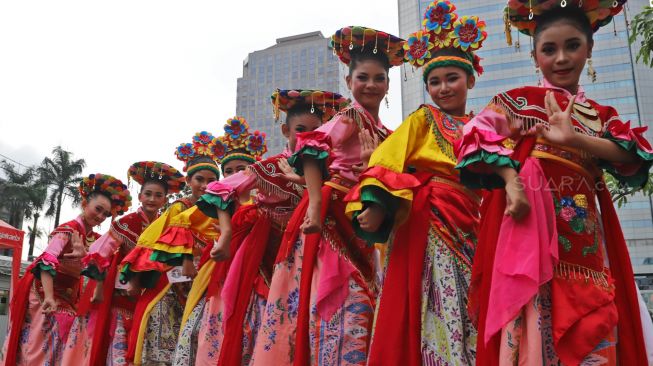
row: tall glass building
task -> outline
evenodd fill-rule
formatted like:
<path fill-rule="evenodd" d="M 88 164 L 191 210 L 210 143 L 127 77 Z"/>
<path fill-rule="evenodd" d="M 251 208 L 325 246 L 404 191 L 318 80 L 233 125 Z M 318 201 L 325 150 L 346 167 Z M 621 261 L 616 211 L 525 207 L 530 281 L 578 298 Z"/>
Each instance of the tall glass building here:
<path fill-rule="evenodd" d="M 599 30 L 594 37 L 595 42 L 592 57 L 594 67 L 597 72 L 597 80 L 593 84 L 584 73 L 581 82 L 589 98 L 603 104 L 612 106 L 618 110 L 624 120 L 630 120 L 634 125 L 653 126 L 653 72 L 647 66 L 635 63 L 635 56 L 639 48 L 639 44 L 629 47 L 626 18 L 630 19 L 649 4 L 649 0 L 628 0 L 625 17 L 623 13 L 614 18 L 613 22 Z M 476 86 L 468 95 L 468 111 L 480 111 L 489 102 L 490 98 L 499 92 L 525 85 L 537 85 L 541 75 L 536 73 L 530 54 L 532 47 L 531 38 L 512 30 L 513 47 L 507 45 L 504 30 L 503 10 L 507 1 L 499 0 L 453 0 L 459 15 L 475 15 L 486 22 L 488 37 L 479 53 L 485 73 L 477 79 Z M 629 246 L 632 260 L 636 273 L 653 275 L 653 206 L 650 198 L 640 195 L 628 199 L 628 203 L 618 211 L 622 227 Z M 403 72 L 402 91 L 403 113 L 404 119 L 422 103 L 432 103 L 424 88 L 420 70 L 413 71 L 408 64 Z M 404 37 L 420 28 L 422 16 L 430 1 L 422 0 L 399 0 L 399 24 L 400 36 Z M 649 132 L 647 138 L 653 138 L 653 133 Z"/>
<path fill-rule="evenodd" d="M 277 39 L 276 44 L 268 48 L 250 53 L 243 63 L 243 76 L 237 80 L 237 115 L 245 117 L 252 130 L 258 129 L 266 133 L 268 138 L 268 155 L 279 153 L 285 148 L 285 139 L 281 134 L 279 125 L 275 124 L 270 96 L 276 89 L 318 89 L 343 93 L 346 89 L 338 59 L 334 57 L 329 46 L 329 39 L 324 37 L 320 31 L 308 33 Z"/>

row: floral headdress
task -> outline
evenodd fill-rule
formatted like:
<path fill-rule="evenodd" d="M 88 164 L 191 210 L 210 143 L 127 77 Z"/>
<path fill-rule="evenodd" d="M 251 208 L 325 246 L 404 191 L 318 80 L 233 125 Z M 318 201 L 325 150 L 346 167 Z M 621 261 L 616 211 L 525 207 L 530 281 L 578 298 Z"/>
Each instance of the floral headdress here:
<path fill-rule="evenodd" d="M 459 17 L 455 12 L 456 6 L 447 0 L 440 0 L 430 3 L 425 12 L 422 23 L 423 29 L 411 34 L 404 45 L 406 61 L 415 67 L 424 67 L 423 72 L 424 83 L 429 73 L 433 68 L 447 66 L 456 66 L 465 70 L 470 74 L 476 73 L 480 75 L 483 71 L 480 62 L 480 58 L 473 53 L 481 47 L 487 36 L 485 29 L 485 22 L 474 16 L 465 16 Z M 459 49 L 465 57 L 437 55 L 437 52 L 444 49 Z"/>
<path fill-rule="evenodd" d="M 350 102 L 348 99 L 337 93 L 327 91 L 299 89 L 287 90 L 277 89 L 271 96 L 275 120 L 279 120 L 280 111 L 286 112 L 296 106 L 299 105 L 311 106 L 311 114 L 316 108 L 322 111 L 322 121 L 325 122 L 329 120 L 340 110 L 347 106 Z"/>
<path fill-rule="evenodd" d="M 262 155 L 267 152 L 266 137 L 265 133 L 259 131 L 249 132 L 249 126 L 246 120 L 242 117 L 229 118 L 224 126 L 225 135 L 213 140 L 215 156 L 224 170 L 224 165 L 230 161 L 235 160 L 242 160 L 253 163 L 261 159 Z"/>
<path fill-rule="evenodd" d="M 82 179 L 80 183 L 79 190 L 81 197 L 86 201 L 90 195 L 95 192 L 101 193 L 110 199 L 111 203 L 111 212 L 113 216 L 121 215 L 127 211 L 131 205 L 131 196 L 127 186 L 118 179 L 112 176 L 100 173 L 96 173 Z"/>
<path fill-rule="evenodd" d="M 575 7 L 581 9 L 586 15 L 589 20 L 592 30 L 595 32 L 601 27 L 610 23 L 613 17 L 618 14 L 622 9 L 627 0 L 508 0 L 507 5 L 504 11 L 504 19 L 506 22 L 506 34 L 509 45 L 511 44 L 510 31 L 510 25 L 514 26 L 519 32 L 533 37 L 538 20 L 542 14 L 556 8 Z"/>
<path fill-rule="evenodd" d="M 360 26 L 349 26 L 341 29 L 331 36 L 330 46 L 332 47 L 334 55 L 337 55 L 344 64 L 349 65 L 351 61 L 353 53 L 358 52 L 358 53 L 369 52 L 376 54 L 380 52 L 386 55 L 391 66 L 400 66 L 404 61 L 404 52 L 403 45 L 405 40 L 384 32 L 379 31 L 374 29 Z"/>
<path fill-rule="evenodd" d="M 210 132 L 202 131 L 194 135 L 191 143 L 181 143 L 176 149 L 175 154 L 180 161 L 184 162 L 184 170 L 189 177 L 199 170 L 208 170 L 214 172 L 219 178 L 220 172 L 216 162 L 217 158 L 215 151 L 215 138 Z"/>
<path fill-rule="evenodd" d="M 154 161 L 141 161 L 131 165 L 128 171 L 128 185 L 131 178 L 141 185 L 149 181 L 161 182 L 166 186 L 169 194 L 176 193 L 182 190 L 186 184 L 184 176 L 175 168 L 167 164 Z"/>

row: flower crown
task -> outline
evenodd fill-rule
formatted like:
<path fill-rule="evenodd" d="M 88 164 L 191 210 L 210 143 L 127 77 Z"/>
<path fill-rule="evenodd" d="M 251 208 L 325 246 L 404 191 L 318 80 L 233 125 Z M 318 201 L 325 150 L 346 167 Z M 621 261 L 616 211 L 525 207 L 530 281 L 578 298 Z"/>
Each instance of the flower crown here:
<path fill-rule="evenodd" d="M 538 20 L 541 15 L 549 11 L 557 8 L 574 7 L 580 8 L 586 15 L 589 20 L 592 30 L 595 32 L 601 27 L 610 23 L 613 17 L 618 14 L 622 9 L 627 0 L 508 0 L 506 8 L 504 10 L 504 19 L 506 23 L 506 34 L 509 45 L 511 42 L 511 37 L 509 36 L 510 26 L 514 26 L 519 32 L 533 37 Z"/>
<path fill-rule="evenodd" d="M 165 183 L 169 194 L 179 192 L 184 188 L 186 184 L 184 176 L 175 168 L 167 164 L 154 161 L 141 161 L 131 165 L 128 171 L 128 185 L 130 184 L 129 180 L 133 179 L 142 186 L 146 181 L 159 181 Z"/>
<path fill-rule="evenodd" d="M 485 22 L 474 16 L 465 16 L 459 17 L 455 12 L 456 6 L 447 0 L 439 0 L 430 3 L 424 14 L 422 23 L 423 29 L 411 34 L 404 45 L 406 61 L 418 68 L 424 66 L 424 79 L 434 67 L 452 65 L 461 67 L 471 73 L 475 72 L 480 75 L 483 71 L 480 62 L 480 58 L 473 53 L 481 47 L 487 36 L 485 29 Z M 456 56 L 443 56 L 433 57 L 437 52 L 444 49 L 458 49 L 464 54 L 464 58 Z"/>
<path fill-rule="evenodd" d="M 216 163 L 217 157 L 215 153 L 214 137 L 210 132 L 202 131 L 193 135 L 191 143 L 183 143 L 178 146 L 175 151 L 175 155 L 180 161 L 184 162 L 184 166 L 183 171 L 187 173 L 189 176 L 202 169 L 213 171 L 219 178 L 219 170 Z M 197 159 L 201 157 L 205 157 L 205 159 Z"/>
<path fill-rule="evenodd" d="M 285 90 L 277 89 L 271 96 L 275 120 L 279 121 L 280 111 L 286 112 L 298 105 L 311 105 L 311 113 L 314 113 L 315 108 L 322 111 L 322 121 L 325 122 L 329 120 L 340 110 L 348 105 L 350 101 L 348 99 L 337 93 L 327 91 L 298 89 L 292 90 Z"/>
<path fill-rule="evenodd" d="M 252 163 L 261 159 L 262 155 L 267 153 L 266 134 L 257 130 L 251 133 L 249 131 L 249 126 L 244 117 L 234 117 L 227 120 L 224 126 L 224 135 L 213 140 L 213 151 L 218 161 L 223 165 L 229 161 L 235 159 L 248 161 Z"/>
<path fill-rule="evenodd" d="M 131 196 L 127 186 L 118 179 L 112 176 L 100 173 L 96 173 L 82 179 L 80 183 L 79 190 L 81 196 L 85 201 L 93 192 L 98 192 L 110 198 L 111 204 L 111 211 L 112 215 L 121 215 L 127 211 L 131 205 Z"/>

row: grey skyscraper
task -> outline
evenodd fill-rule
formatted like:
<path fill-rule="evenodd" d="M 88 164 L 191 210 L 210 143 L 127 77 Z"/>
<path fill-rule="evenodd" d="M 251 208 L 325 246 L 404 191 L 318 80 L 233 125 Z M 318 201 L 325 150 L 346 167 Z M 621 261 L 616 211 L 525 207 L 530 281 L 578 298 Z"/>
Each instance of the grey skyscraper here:
<path fill-rule="evenodd" d="M 338 92 L 342 94 L 346 87 L 344 83 L 339 60 L 333 55 L 329 45 L 329 39 L 324 37 L 320 31 L 276 39 L 276 44 L 268 48 L 250 53 L 243 63 L 243 76 L 237 80 L 237 115 L 245 117 L 250 125 L 250 129 L 264 131 L 268 137 L 268 156 L 282 151 L 285 146 L 285 138 L 281 135 L 279 126 L 274 123 L 273 111 L 269 96 L 277 89 L 317 89 Z"/>
<path fill-rule="evenodd" d="M 634 125 L 653 126 L 653 72 L 646 66 L 634 62 L 638 46 L 629 47 L 625 17 L 623 12 L 614 18 L 612 23 L 599 30 L 594 36 L 595 42 L 592 55 L 593 65 L 597 72 L 597 80 L 593 84 L 584 73 L 580 81 L 589 97 L 602 104 L 612 106 L 617 109 L 624 121 L 630 120 Z M 504 30 L 503 10 L 506 5 L 506 0 L 453 0 L 459 15 L 475 15 L 486 22 L 488 37 L 477 54 L 481 57 L 485 73 L 477 79 L 475 88 L 469 92 L 467 105 L 468 111 L 479 111 L 489 102 L 490 98 L 499 92 L 525 85 L 537 85 L 541 75 L 536 73 L 533 61 L 530 56 L 531 38 L 512 30 L 513 46 L 507 46 Z M 653 209 L 650 198 L 639 195 L 629 199 L 628 203 L 618 211 L 623 231 L 627 240 L 632 260 L 636 273 L 653 273 L 653 226 L 652 215 Z M 406 76 L 402 84 L 403 117 L 407 116 L 422 103 L 432 103 L 424 88 L 420 69 L 413 72 L 408 64 L 405 70 Z M 399 36 L 404 38 L 420 28 L 422 16 L 430 1 L 422 0 L 399 0 Z M 629 0 L 625 9 L 629 20 L 648 5 L 649 0 Z M 651 140 L 653 134 L 650 130 L 647 137 Z"/>

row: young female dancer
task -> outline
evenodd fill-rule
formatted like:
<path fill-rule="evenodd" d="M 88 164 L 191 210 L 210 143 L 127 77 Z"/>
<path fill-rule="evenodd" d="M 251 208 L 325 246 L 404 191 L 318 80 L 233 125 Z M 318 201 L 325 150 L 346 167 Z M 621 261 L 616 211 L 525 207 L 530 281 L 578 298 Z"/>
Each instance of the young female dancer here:
<path fill-rule="evenodd" d="M 92 231 L 93 227 L 101 224 L 108 217 L 122 214 L 131 206 L 131 199 L 128 189 L 120 180 L 108 175 L 97 173 L 84 178 L 80 185 L 80 193 L 82 197 L 82 213 L 75 219 L 59 226 L 51 233 L 48 245 L 44 252 L 29 266 L 20 282 L 11 304 L 11 310 L 9 335 L 5 344 L 4 365 L 61 365 L 64 347 L 75 316 L 80 293 L 83 283 L 81 276 L 83 265 L 82 260 L 88 248 L 100 235 Z"/>
<path fill-rule="evenodd" d="M 627 186 L 638 187 L 644 184 L 653 158 L 653 150 L 643 136 L 644 128 L 631 128 L 612 107 L 601 105 L 587 97 L 579 83 L 581 72 L 592 53 L 593 31 L 606 24 L 621 10 L 624 1 L 523 1 L 509 0 L 506 17 L 518 30 L 534 37 L 533 56 L 544 77 L 544 87 L 521 87 L 496 95 L 482 112 L 466 125 L 458 157 L 462 180 L 466 184 L 491 188 L 501 187 L 484 198 L 482 221 L 470 288 L 470 314 L 478 320 L 477 364 L 481 365 L 508 364 L 562 364 L 643 365 L 647 363 L 636 289 L 627 248 L 610 197 L 601 177 L 605 169 Z"/>
<path fill-rule="evenodd" d="M 350 69 L 346 81 L 354 99 L 352 105 L 315 131 L 298 134 L 295 154 L 288 160 L 299 173 L 305 175 L 308 192 L 293 214 L 283 238 L 271 284 L 261 328 L 255 341 L 254 364 L 294 364 L 299 365 L 364 364 L 367 356 L 376 291 L 373 249 L 354 237 L 351 223 L 344 215 L 344 203 L 342 199 L 358 179 L 357 169 L 364 165 L 359 134 L 364 133 L 381 141 L 390 133 L 383 125 L 378 117 L 380 105 L 388 90 L 388 69 L 403 62 L 403 40 L 386 33 L 363 27 L 345 27 L 332 36 L 333 50 Z"/>
<path fill-rule="evenodd" d="M 470 120 L 465 111 L 467 92 L 475 83 L 474 71 L 482 71 L 474 51 L 480 48 L 486 36 L 484 29 L 485 23 L 472 16 L 458 18 L 454 5 L 447 0 L 438 0 L 427 7 L 424 16 L 424 29 L 410 35 L 405 45 L 406 59 L 416 67 L 423 67 L 423 79 L 426 89 L 436 106 L 424 105 L 410 115 L 372 154 L 368 168 L 361 176 L 361 183 L 349 196 L 348 211 L 354 215 L 353 223 L 359 236 L 371 243 L 387 241 L 393 228 L 397 230 L 390 244 L 388 265 L 378 307 L 368 365 L 400 364 L 420 365 L 424 364 L 475 365 L 476 332 L 467 314 L 467 293 L 479 222 L 479 196 L 460 184 L 454 145 L 460 138 L 461 127 Z"/>

